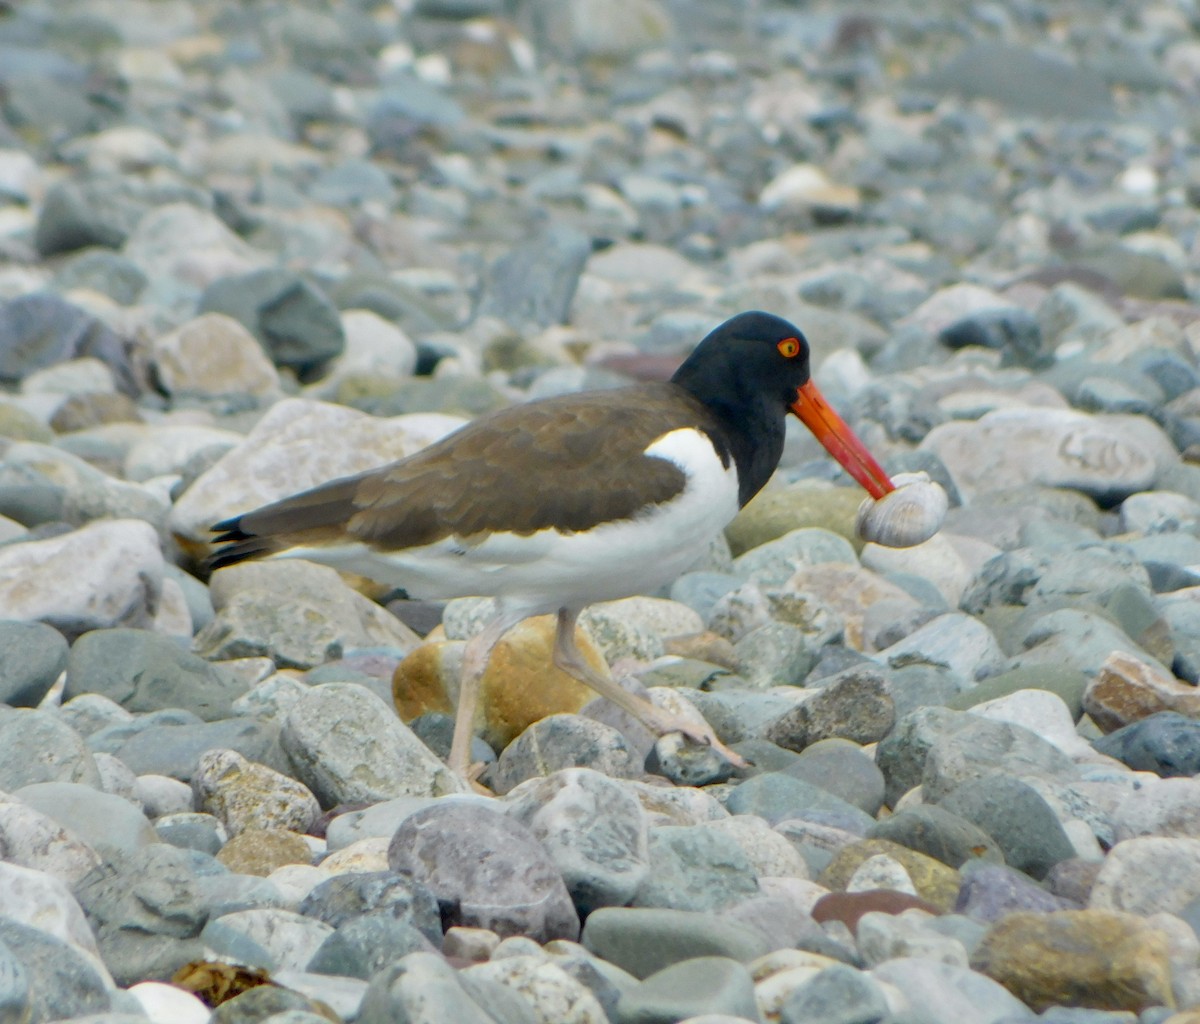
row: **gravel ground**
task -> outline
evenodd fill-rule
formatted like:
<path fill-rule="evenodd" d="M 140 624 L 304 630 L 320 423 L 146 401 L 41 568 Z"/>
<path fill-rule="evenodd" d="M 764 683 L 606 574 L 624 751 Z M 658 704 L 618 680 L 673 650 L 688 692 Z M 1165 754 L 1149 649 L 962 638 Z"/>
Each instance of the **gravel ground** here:
<path fill-rule="evenodd" d="M 706 0 L 194 0 L 35 0 L 0 6 L 0 1021 L 106 1024 L 391 1024 L 871 1024 L 1195 1024 L 1200 1015 L 1200 14 L 1192 0 L 883 4 Z M 926 471 L 951 498 L 944 530 L 910 550 L 862 543 L 852 525 L 861 494 L 802 430 L 790 436 L 778 474 L 694 567 L 664 591 L 592 608 L 586 647 L 672 710 L 700 714 L 755 767 L 742 773 L 656 738 L 547 668 L 552 624 L 535 619 L 513 631 L 485 677 L 477 753 L 497 799 L 470 794 L 442 764 L 463 644 L 490 615 L 478 598 L 433 605 L 355 589 L 330 569 L 278 561 L 201 574 L 211 523 L 315 483 L 410 455 L 479 413 L 531 398 L 666 376 L 717 322 L 755 307 L 792 319 L 811 340 L 816 381 L 891 472 Z"/>

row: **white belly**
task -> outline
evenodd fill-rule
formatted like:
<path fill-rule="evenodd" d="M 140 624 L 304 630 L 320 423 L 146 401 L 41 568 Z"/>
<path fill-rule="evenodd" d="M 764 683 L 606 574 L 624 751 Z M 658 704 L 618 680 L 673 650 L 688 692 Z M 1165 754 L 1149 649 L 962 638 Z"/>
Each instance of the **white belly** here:
<path fill-rule="evenodd" d="M 685 473 L 688 483 L 678 496 L 635 519 L 607 523 L 577 534 L 546 530 L 531 535 L 493 534 L 480 543 L 451 537 L 423 547 L 385 553 L 358 544 L 333 547 L 289 549 L 284 556 L 305 558 L 366 576 L 391 586 L 401 587 L 412 597 L 439 599 L 467 596 L 492 596 L 548 611 L 564 606 L 579 608 L 596 601 L 610 600 L 655 590 L 687 569 L 736 514 L 738 486 L 735 466 L 724 467 L 705 434 L 682 428 L 662 436 L 646 449 L 648 454 L 675 462 Z"/>

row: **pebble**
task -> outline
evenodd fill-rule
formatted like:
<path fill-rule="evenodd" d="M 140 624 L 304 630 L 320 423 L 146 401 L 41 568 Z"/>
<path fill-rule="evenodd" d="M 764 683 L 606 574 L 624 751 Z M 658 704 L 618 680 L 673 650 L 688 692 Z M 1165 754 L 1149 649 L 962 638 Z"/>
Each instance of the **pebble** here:
<path fill-rule="evenodd" d="M 570 1 L 509 8 L 492 0 L 234 11 L 226 0 L 158 5 L 29 1 L 8 11 L 0 57 L 0 541 L 0 903 L 13 909 L 0 940 L 0 1004 L 21 1020 L 207 1020 L 207 1007 L 162 981 L 207 953 L 200 932 L 282 970 L 214 1011 L 213 1021 L 470 1023 L 916 1019 L 936 1024 L 1190 1021 L 1200 1003 L 1196 948 L 1196 685 L 1200 675 L 1199 309 L 1193 264 L 1199 183 L 1181 135 L 1200 62 L 1180 5 L 1119 4 L 1084 17 L 1066 0 L 1045 21 L 1007 8 L 953 5 L 860 18 L 826 5 Z M 589 610 L 580 643 L 600 671 L 625 659 L 653 700 L 681 714 L 701 713 L 755 765 L 744 772 L 671 736 L 658 739 L 548 668 L 552 620 L 524 623 L 497 649 L 485 676 L 477 752 L 500 799 L 467 796 L 442 765 L 464 643 L 491 606 L 471 601 L 422 607 L 419 634 L 326 568 L 285 561 L 203 573 L 213 523 L 316 483 L 404 458 L 484 410 L 563 391 L 668 375 L 714 322 L 748 307 L 784 314 L 805 329 L 815 379 L 892 475 L 925 471 L 949 497 L 945 528 L 915 549 L 865 547 L 853 532 L 862 491 L 792 422 L 778 474 L 691 568 L 664 590 Z M 512 877 L 499 882 L 479 864 L 484 848 Z M 1040 956 L 1066 936 L 1079 958 Z M 470 953 L 456 971 L 434 951 Z"/>
<path fill-rule="evenodd" d="M 515 819 L 485 807 L 463 802 L 441 803 L 410 815 L 395 833 L 387 850 L 390 869 L 408 874 L 433 891 L 451 924 L 490 928 L 502 936 L 522 934 L 544 941 L 555 938 L 577 939 L 579 932 L 578 916 L 558 868 L 530 830 Z"/>

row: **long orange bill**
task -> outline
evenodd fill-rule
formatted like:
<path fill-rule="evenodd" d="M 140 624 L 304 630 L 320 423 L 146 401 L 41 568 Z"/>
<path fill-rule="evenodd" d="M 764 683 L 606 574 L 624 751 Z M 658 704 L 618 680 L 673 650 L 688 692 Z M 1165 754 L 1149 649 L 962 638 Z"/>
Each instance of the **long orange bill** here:
<path fill-rule="evenodd" d="M 796 401 L 790 406 L 791 410 L 808 428 L 822 445 L 869 494 L 877 500 L 896 488 L 890 479 L 862 442 L 828 403 L 811 379 L 798 389 Z"/>

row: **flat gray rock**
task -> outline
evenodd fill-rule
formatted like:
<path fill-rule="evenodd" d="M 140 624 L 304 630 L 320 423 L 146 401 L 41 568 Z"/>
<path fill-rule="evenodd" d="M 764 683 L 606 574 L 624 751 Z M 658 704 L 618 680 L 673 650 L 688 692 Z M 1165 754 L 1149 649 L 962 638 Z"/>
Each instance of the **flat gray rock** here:
<path fill-rule="evenodd" d="M 51 712 L 28 709 L 12 709 L 0 707 L 0 790 L 11 792 L 31 784 L 57 781 L 83 784 L 99 790 L 100 776 L 94 759 L 83 739 L 73 729 Z"/>
<path fill-rule="evenodd" d="M 16 707 L 36 707 L 67 665 L 68 643 L 58 631 L 42 623 L 19 621 L 0 621 L 0 703 Z"/>
<path fill-rule="evenodd" d="M 93 631 L 79 638 L 71 648 L 64 699 L 90 693 L 105 695 L 135 713 L 166 708 L 187 708 L 208 722 L 231 717 L 233 701 L 245 691 L 245 686 L 229 674 L 187 650 L 173 639 L 148 630 L 110 629 Z"/>
<path fill-rule="evenodd" d="M 622 995 L 617 1008 L 619 1024 L 670 1024 L 699 1013 L 716 1012 L 754 1020 L 758 1015 L 753 981 L 747 969 L 735 960 L 718 957 L 698 957 L 672 965 L 650 976 L 638 987 Z"/>

